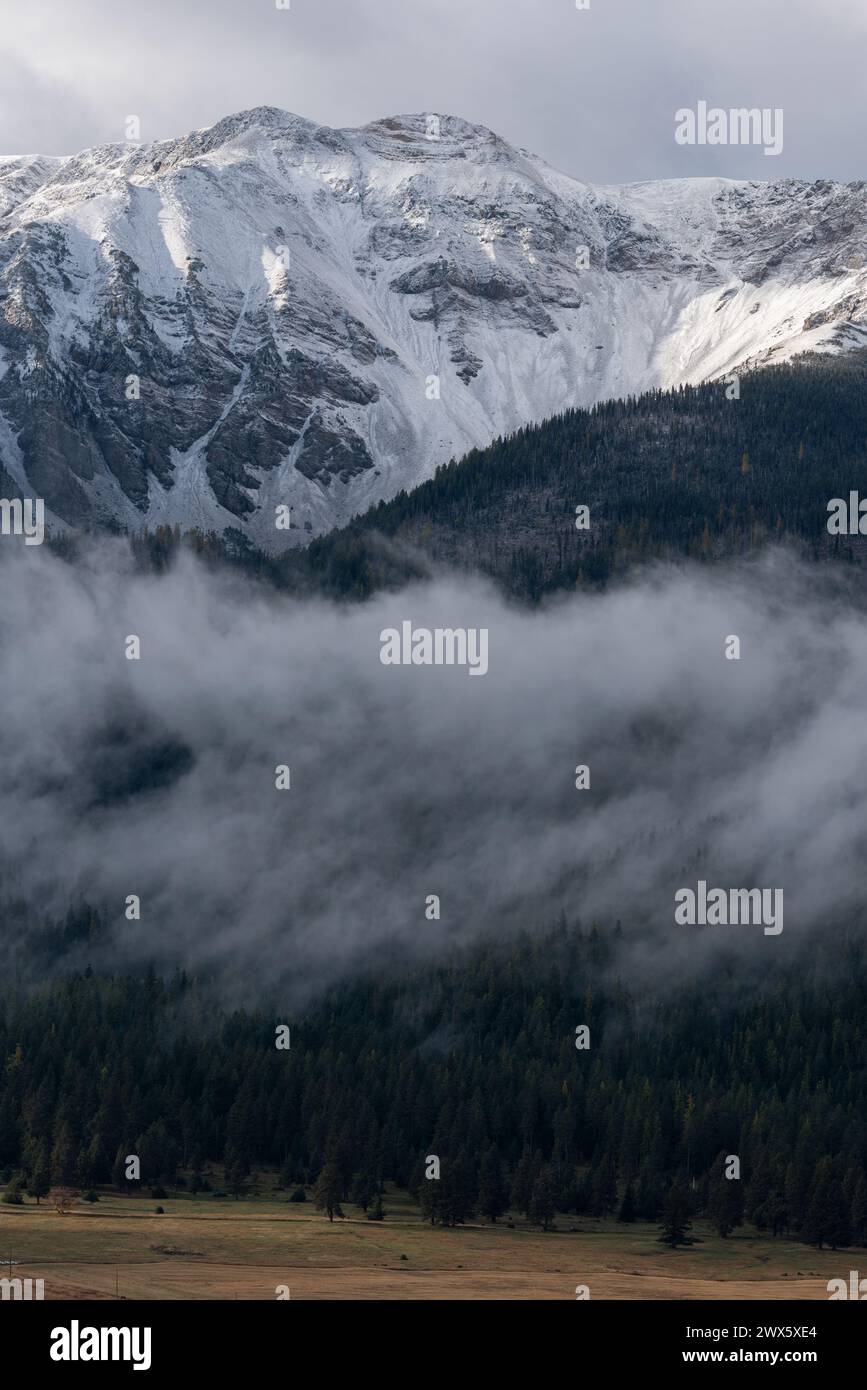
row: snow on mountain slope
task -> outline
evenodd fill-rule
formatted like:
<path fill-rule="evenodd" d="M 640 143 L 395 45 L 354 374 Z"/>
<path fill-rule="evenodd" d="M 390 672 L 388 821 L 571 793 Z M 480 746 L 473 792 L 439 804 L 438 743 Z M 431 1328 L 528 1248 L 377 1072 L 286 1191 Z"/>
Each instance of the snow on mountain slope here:
<path fill-rule="evenodd" d="M 357 130 L 330 130 L 274 108 L 259 108 L 180 139 L 147 146 L 103 146 L 66 159 L 0 159 L 0 489 L 18 486 L 44 498 L 53 516 L 71 524 L 238 526 L 269 547 L 304 540 L 426 476 L 441 462 L 532 420 L 607 397 L 711 377 L 812 349 L 839 350 L 867 341 L 867 195 L 864 184 L 749 183 L 704 178 L 606 188 L 582 185 L 482 128 L 455 118 L 394 117 Z M 275 529 L 275 509 L 292 506 L 293 531 Z"/>

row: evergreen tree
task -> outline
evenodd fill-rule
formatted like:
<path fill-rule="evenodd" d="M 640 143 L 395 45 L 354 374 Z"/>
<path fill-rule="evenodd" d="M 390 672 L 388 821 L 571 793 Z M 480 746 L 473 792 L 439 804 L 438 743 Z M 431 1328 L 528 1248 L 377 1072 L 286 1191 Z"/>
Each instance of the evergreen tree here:
<path fill-rule="evenodd" d="M 447 1203 L 442 1186 L 442 1177 L 438 1178 L 423 1178 L 419 1190 L 419 1201 L 423 1218 L 433 1225 L 439 1220 L 445 1224 L 446 1218 Z"/>
<path fill-rule="evenodd" d="M 833 1170 L 831 1159 L 825 1156 L 818 1164 L 803 1227 L 803 1237 L 808 1243 L 817 1245 L 820 1250 L 826 1243 L 833 1249 L 850 1244 L 851 1235 L 849 1213 L 841 1182 Z"/>
<path fill-rule="evenodd" d="M 626 1187 L 620 1207 L 618 1215 L 618 1222 L 623 1223 L 634 1223 L 636 1219 L 635 1200 L 632 1184 L 630 1182 Z"/>
<path fill-rule="evenodd" d="M 482 1215 L 488 1217 L 492 1223 L 496 1223 L 497 1219 L 505 1213 L 508 1208 L 508 1194 L 497 1149 L 493 1145 L 484 1155 L 480 1166 L 479 1209 Z"/>
<path fill-rule="evenodd" d="M 851 1201 L 851 1228 L 855 1238 L 861 1244 L 867 1243 L 867 1180 L 862 1170 L 857 1177 Z"/>
<path fill-rule="evenodd" d="M 48 1196 L 51 1184 L 51 1173 L 50 1162 L 47 1144 L 44 1144 L 40 1149 L 27 1189 L 28 1195 L 35 1198 L 38 1207 L 41 1199 Z"/>
<path fill-rule="evenodd" d="M 708 1217 L 719 1235 L 724 1239 L 743 1221 L 744 1201 L 740 1180 L 726 1177 L 726 1154 L 721 1152 L 716 1161 L 710 1174 L 707 1208 Z"/>
<path fill-rule="evenodd" d="M 745 1202 L 745 1218 L 760 1230 L 764 1230 L 769 1223 L 767 1206 L 770 1193 L 770 1167 L 767 1153 L 762 1153 L 756 1164 L 750 1181 L 747 1187 Z"/>
<path fill-rule="evenodd" d="M 785 1196 L 779 1188 L 771 1189 L 765 1208 L 767 1222 L 774 1238 L 781 1232 L 788 1230 L 789 1220 Z"/>
<path fill-rule="evenodd" d="M 313 1189 L 313 1199 L 317 1210 L 324 1210 L 331 1223 L 335 1216 L 343 1217 L 343 1213 L 340 1204 L 343 1187 L 342 1178 L 337 1163 L 333 1160 L 326 1162 L 319 1174 Z"/>
<path fill-rule="evenodd" d="M 59 1125 L 52 1153 L 51 1164 L 52 1177 L 55 1182 L 64 1185 L 69 1185 L 75 1180 L 78 1162 L 78 1150 L 71 1125 L 65 1118 Z"/>
<path fill-rule="evenodd" d="M 659 1217 L 661 1209 L 661 1182 L 659 1176 L 651 1172 L 646 1166 L 641 1169 L 636 1199 L 637 1214 L 641 1219 L 649 1221 L 656 1221 Z"/>
<path fill-rule="evenodd" d="M 525 1146 L 513 1175 L 511 1193 L 511 1206 L 516 1210 L 525 1214 L 528 1213 L 537 1169 L 532 1155 L 529 1149 Z"/>
<path fill-rule="evenodd" d="M 615 1168 L 607 1155 L 599 1165 L 593 1177 L 591 1193 L 591 1212 L 596 1215 L 605 1217 L 616 1203 L 617 1189 Z"/>
<path fill-rule="evenodd" d="M 360 1170 L 354 1174 L 350 1187 L 350 1201 L 366 1212 L 376 1194 L 377 1186 L 374 1178 L 369 1172 Z"/>
<path fill-rule="evenodd" d="M 691 1239 L 688 1234 L 692 1224 L 689 1218 L 689 1202 L 686 1184 L 677 1178 L 670 1187 L 663 1209 L 662 1230 L 659 1240 L 672 1248 L 691 1243 Z"/>
<path fill-rule="evenodd" d="M 443 1216 L 446 1223 L 453 1226 L 466 1222 L 475 1213 L 475 1187 L 473 1171 L 465 1153 L 461 1151 L 455 1160 L 445 1162 L 441 1180 L 443 1208 Z"/>
<path fill-rule="evenodd" d="M 534 1182 L 529 1207 L 528 1217 L 531 1223 L 542 1226 L 543 1230 L 547 1231 L 556 1211 L 555 1188 L 552 1171 L 550 1165 L 545 1165 L 540 1170 Z"/>

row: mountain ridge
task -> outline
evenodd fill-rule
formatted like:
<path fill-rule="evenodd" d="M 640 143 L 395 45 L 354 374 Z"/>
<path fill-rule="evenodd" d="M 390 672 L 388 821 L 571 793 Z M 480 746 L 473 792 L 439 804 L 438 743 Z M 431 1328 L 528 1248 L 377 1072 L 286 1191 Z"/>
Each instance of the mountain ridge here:
<path fill-rule="evenodd" d="M 270 550 L 308 540 L 425 478 L 450 458 L 567 409 L 786 360 L 805 351 L 841 351 L 867 343 L 867 189 L 864 184 L 690 180 L 610 186 L 582 184 L 481 126 L 454 117 L 411 113 L 337 131 L 275 107 L 257 107 L 171 141 L 102 145 L 67 157 L 8 156 L 0 160 L 0 487 L 43 497 L 55 523 L 131 529 L 176 522 L 221 531 L 232 525 Z M 292 530 L 276 529 L 277 507 L 291 508 Z"/>

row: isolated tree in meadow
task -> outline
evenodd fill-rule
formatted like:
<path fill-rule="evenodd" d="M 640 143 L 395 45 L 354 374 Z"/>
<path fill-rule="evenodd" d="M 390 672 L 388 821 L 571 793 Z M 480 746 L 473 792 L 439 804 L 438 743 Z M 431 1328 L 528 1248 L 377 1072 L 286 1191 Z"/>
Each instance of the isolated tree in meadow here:
<path fill-rule="evenodd" d="M 691 1239 L 687 1234 L 692 1224 L 689 1218 L 689 1202 L 687 1189 L 685 1183 L 678 1179 L 672 1183 L 664 1204 L 662 1222 L 662 1233 L 659 1238 L 660 1242 L 674 1248 L 680 1245 L 691 1244 Z"/>
<path fill-rule="evenodd" d="M 325 1210 L 329 1221 L 333 1221 L 335 1215 L 342 1217 L 343 1213 L 340 1204 L 343 1187 L 343 1183 L 339 1168 L 335 1161 L 331 1160 L 325 1163 L 317 1179 L 313 1189 L 313 1199 L 318 1210 Z"/>
<path fill-rule="evenodd" d="M 43 1145 L 40 1149 L 33 1168 L 27 1188 L 28 1195 L 35 1198 L 38 1207 L 41 1199 L 48 1196 L 51 1184 L 50 1154 L 47 1145 Z"/>
<path fill-rule="evenodd" d="M 38 1207 L 42 1198 L 47 1197 L 50 1190 L 50 1180 L 47 1170 L 37 1170 L 27 1187 L 27 1194 L 35 1199 Z"/>

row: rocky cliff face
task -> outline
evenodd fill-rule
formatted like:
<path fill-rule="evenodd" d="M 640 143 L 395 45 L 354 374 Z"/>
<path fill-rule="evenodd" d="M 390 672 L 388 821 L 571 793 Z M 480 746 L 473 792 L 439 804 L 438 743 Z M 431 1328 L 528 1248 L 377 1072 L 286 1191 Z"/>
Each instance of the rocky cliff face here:
<path fill-rule="evenodd" d="M 837 350 L 867 342 L 867 189 L 864 184 L 741 183 L 711 178 L 605 188 L 581 185 L 484 129 L 451 117 L 401 116 L 346 132 L 328 129 L 267 107 L 233 116 L 185 138 L 150 146 L 105 146 L 65 159 L 0 159 L 0 491 L 42 496 L 52 516 L 69 524 L 238 526 L 267 547 L 300 542 L 430 474 L 438 463 L 523 424 L 601 398 L 715 376 L 810 349 Z M 291 506 L 292 530 L 275 528 L 277 506 Z"/>

